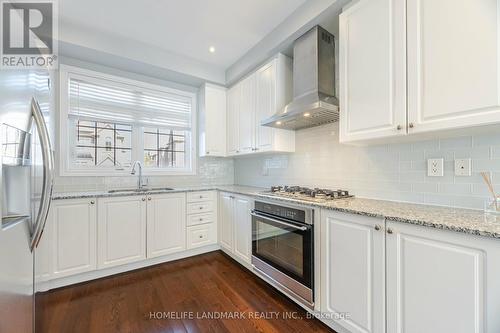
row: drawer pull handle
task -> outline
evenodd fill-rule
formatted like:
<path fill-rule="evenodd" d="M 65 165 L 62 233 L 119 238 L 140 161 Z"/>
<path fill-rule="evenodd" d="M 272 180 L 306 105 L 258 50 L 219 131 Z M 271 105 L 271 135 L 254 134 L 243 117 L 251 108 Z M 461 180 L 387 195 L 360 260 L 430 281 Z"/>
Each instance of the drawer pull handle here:
<path fill-rule="evenodd" d="M 203 195 L 200 195 L 199 198 L 202 199 L 203 197 Z"/>

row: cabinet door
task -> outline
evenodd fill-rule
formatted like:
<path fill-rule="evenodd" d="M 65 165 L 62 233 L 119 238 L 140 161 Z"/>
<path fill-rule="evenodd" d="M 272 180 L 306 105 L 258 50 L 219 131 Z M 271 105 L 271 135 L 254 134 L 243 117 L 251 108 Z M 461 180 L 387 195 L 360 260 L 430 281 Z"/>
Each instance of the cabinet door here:
<path fill-rule="evenodd" d="M 273 146 L 273 142 L 274 128 L 259 125 L 261 121 L 272 116 L 276 111 L 276 60 L 274 60 L 259 69 L 256 73 L 256 148 L 260 151 L 265 151 L 272 150 Z"/>
<path fill-rule="evenodd" d="M 255 145 L 255 74 L 253 74 L 241 82 L 241 92 L 239 114 L 239 145 L 238 149 L 240 154 L 250 153 L 254 151 Z"/>
<path fill-rule="evenodd" d="M 238 153 L 239 143 L 239 114 L 240 104 L 241 84 L 239 83 L 234 86 L 228 90 L 227 95 L 227 149 L 228 155 L 234 155 Z"/>
<path fill-rule="evenodd" d="M 499 49 L 499 10 L 500 0 L 464 0 L 459 2 L 452 0 L 407 0 L 408 34 L 408 108 L 409 122 L 414 126 L 408 131 L 412 133 L 484 125 L 500 122 Z"/>
<path fill-rule="evenodd" d="M 251 263 L 251 243 L 252 239 L 251 220 L 251 201 L 248 197 L 235 196 L 233 209 L 234 209 L 233 215 L 234 235 L 234 254 L 240 258 L 245 262 L 249 264 Z"/>
<path fill-rule="evenodd" d="M 146 259 L 146 198 L 139 196 L 129 197 L 103 198 L 98 200 L 98 268 L 105 268 L 129 263 Z"/>
<path fill-rule="evenodd" d="M 205 129 L 204 134 L 206 155 L 213 156 L 225 156 L 226 152 L 226 136 L 224 133 L 220 133 L 220 128 L 226 128 L 226 88 L 207 84 L 205 87 L 204 123 Z"/>
<path fill-rule="evenodd" d="M 50 251 L 52 255 L 51 265 L 52 269 L 51 278 L 58 278 L 84 272 L 90 271 L 96 269 L 96 250 L 97 246 L 96 239 L 96 210 L 95 199 L 81 199 L 76 200 L 63 200 L 54 202 L 51 208 L 48 224 L 51 243 Z"/>
<path fill-rule="evenodd" d="M 360 0 L 345 11 L 340 16 L 340 32 L 339 37 L 340 56 L 339 61 L 340 83 L 340 141 L 345 142 L 406 135 L 406 57 L 405 34 L 406 29 L 405 12 L 405 0 Z"/>
<path fill-rule="evenodd" d="M 330 314 L 334 318 L 338 316 L 338 320 L 331 319 L 353 333 L 380 333 L 385 332 L 385 281 L 384 274 L 385 268 L 384 245 L 384 221 L 380 219 L 322 210 L 321 233 L 321 312 Z M 350 317 L 341 318 L 346 312 Z"/>
<path fill-rule="evenodd" d="M 148 197 L 147 206 L 147 257 L 151 258 L 186 250 L 186 200 L 185 193 L 175 193 L 173 194 L 157 195 Z"/>
<path fill-rule="evenodd" d="M 467 235 L 467 240 L 459 241 L 461 235 L 409 225 L 387 222 L 387 231 L 393 232 L 386 235 L 387 259 L 387 333 L 433 333 L 452 332 L 456 333 L 485 332 L 499 332 L 498 320 L 492 318 L 496 323 L 495 329 L 485 329 L 485 284 L 487 280 L 485 268 L 486 251 L 478 247 L 471 235 Z M 490 281 L 489 287 L 498 289 L 495 285 L 498 281 Z M 498 299 L 494 308 L 499 311 Z M 499 317 L 497 312 L 493 317 Z"/>
<path fill-rule="evenodd" d="M 219 199 L 219 233 L 220 245 L 227 250 L 232 251 L 233 249 L 233 196 L 228 193 L 220 193 Z"/>

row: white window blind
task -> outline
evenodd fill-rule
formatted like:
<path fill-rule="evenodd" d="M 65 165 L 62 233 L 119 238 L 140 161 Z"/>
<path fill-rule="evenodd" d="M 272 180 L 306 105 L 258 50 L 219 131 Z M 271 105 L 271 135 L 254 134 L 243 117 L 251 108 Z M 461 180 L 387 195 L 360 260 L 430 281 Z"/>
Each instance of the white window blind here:
<path fill-rule="evenodd" d="M 137 124 L 141 126 L 149 126 L 160 127 L 175 130 L 191 130 L 191 125 L 193 102 L 192 97 L 172 92 L 149 90 L 108 80 L 93 78 L 80 75 L 72 75 L 69 79 L 69 116 L 81 119 L 117 122 L 129 124 Z"/>

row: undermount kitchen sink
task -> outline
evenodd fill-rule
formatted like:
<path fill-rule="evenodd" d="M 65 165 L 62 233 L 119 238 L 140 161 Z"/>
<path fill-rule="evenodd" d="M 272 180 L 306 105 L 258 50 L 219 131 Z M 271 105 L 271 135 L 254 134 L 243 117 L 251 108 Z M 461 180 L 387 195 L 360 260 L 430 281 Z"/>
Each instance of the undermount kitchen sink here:
<path fill-rule="evenodd" d="M 137 189 L 139 188 L 131 189 L 121 189 L 109 190 L 108 193 L 137 193 L 153 191 L 171 191 L 175 189 L 166 187 L 164 188 L 147 188 Z"/>

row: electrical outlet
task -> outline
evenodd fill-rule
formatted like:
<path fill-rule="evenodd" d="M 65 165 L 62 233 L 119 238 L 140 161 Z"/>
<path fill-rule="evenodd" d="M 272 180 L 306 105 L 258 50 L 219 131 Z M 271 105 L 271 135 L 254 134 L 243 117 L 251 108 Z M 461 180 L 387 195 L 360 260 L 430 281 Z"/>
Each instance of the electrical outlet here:
<path fill-rule="evenodd" d="M 454 166 L 456 176 L 471 176 L 471 161 L 470 157 L 465 159 L 455 159 L 455 168 Z"/>
<path fill-rule="evenodd" d="M 428 159 L 427 162 L 428 166 L 427 169 L 427 173 L 429 177 L 440 177 L 444 176 L 444 159 L 442 158 L 440 159 Z"/>

